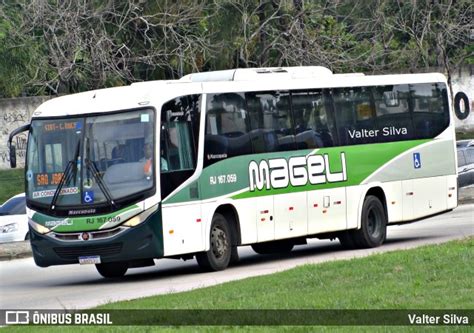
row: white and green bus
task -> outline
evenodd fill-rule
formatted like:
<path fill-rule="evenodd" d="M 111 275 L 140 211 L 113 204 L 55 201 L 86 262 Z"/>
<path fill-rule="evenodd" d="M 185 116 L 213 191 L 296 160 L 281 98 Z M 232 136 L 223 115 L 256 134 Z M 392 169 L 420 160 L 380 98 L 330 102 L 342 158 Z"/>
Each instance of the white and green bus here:
<path fill-rule="evenodd" d="M 282 68 L 239 69 L 187 75 L 179 80 L 146 82 L 60 97 L 45 102 L 33 114 L 31 123 L 13 132 L 10 138 L 22 131 L 29 130 L 25 170 L 27 207 L 34 260 L 41 267 L 64 264 L 94 264 L 103 277 L 123 276 L 129 268 L 153 265 L 156 258 L 196 258 L 199 265 L 206 271 L 222 270 L 238 258 L 237 246 L 249 245 L 260 254 L 286 252 L 310 238 L 339 239 L 343 246 L 351 248 L 379 247 L 386 238 L 386 225 L 406 223 L 451 210 L 457 206 L 457 183 L 454 124 L 446 78 L 440 74 L 379 75 L 335 74 L 323 67 L 289 67 Z M 15 148 L 11 146 L 11 160 L 15 165 Z"/>

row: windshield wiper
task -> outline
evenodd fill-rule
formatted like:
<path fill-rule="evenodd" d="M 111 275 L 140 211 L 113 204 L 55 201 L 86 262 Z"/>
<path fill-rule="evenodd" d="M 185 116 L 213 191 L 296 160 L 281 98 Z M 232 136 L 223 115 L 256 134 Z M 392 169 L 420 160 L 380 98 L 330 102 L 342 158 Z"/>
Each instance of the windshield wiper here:
<path fill-rule="evenodd" d="M 94 163 L 89 159 L 91 147 L 90 146 L 90 140 L 87 136 L 85 139 L 86 155 L 84 161 L 86 166 L 86 170 L 89 170 L 96 181 L 100 189 L 103 193 L 107 201 L 111 206 L 115 208 L 116 205 L 113 199 L 110 191 L 106 185 L 103 181 L 99 171 Z"/>
<path fill-rule="evenodd" d="M 106 185 L 103 181 L 100 175 L 99 171 L 93 162 L 91 162 L 87 157 L 85 160 L 86 168 L 90 170 L 99 187 L 103 193 L 107 200 L 109 204 L 113 207 L 117 206 L 116 205 L 111 195 L 110 191 Z"/>
<path fill-rule="evenodd" d="M 80 142 L 79 140 L 76 146 L 76 150 L 72 160 L 69 161 L 67 165 L 65 170 L 64 170 L 57 188 L 56 189 L 51 202 L 49 209 L 50 212 L 55 209 L 55 206 L 63 186 L 71 180 L 71 176 L 74 177 L 74 184 L 75 186 L 77 171 L 77 160 L 79 156 L 80 150 Z M 73 170 L 72 174 L 71 170 Z"/>

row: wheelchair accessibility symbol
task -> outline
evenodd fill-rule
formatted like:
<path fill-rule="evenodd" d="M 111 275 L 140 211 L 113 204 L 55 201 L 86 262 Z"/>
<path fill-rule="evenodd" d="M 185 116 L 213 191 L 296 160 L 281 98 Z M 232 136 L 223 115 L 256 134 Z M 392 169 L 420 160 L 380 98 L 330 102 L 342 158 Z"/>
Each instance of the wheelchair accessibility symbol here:
<path fill-rule="evenodd" d="M 421 168 L 421 158 L 420 153 L 414 153 L 413 156 L 414 168 L 417 169 Z"/>
<path fill-rule="evenodd" d="M 83 201 L 86 203 L 93 203 L 94 201 L 94 192 L 92 191 L 85 191 L 83 195 Z"/>

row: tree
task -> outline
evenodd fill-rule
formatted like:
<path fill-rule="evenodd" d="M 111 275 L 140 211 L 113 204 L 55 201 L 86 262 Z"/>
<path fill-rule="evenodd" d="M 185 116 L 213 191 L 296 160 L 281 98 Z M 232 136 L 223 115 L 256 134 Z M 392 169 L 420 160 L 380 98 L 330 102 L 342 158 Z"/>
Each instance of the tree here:
<path fill-rule="evenodd" d="M 30 55 L 29 41 L 33 41 L 42 47 L 35 74 L 30 76 L 25 85 L 39 88 L 38 92 L 47 90 L 54 94 L 75 92 L 115 85 L 127 84 L 135 81 L 159 78 L 175 78 L 187 72 L 200 70 L 204 61 L 211 53 L 208 38 L 204 35 L 206 18 L 205 6 L 194 0 L 176 2 L 158 1 L 98 1 L 74 0 L 60 1 L 34 0 L 30 1 L 18 1 L 15 6 L 20 14 L 15 31 L 11 31 L 11 38 L 17 41 L 17 45 L 22 45 L 22 51 Z M 14 24 L 10 19 L 9 24 Z"/>
<path fill-rule="evenodd" d="M 69 93 L 154 79 L 176 79 L 187 73 L 241 67 L 259 67 L 313 65 L 326 66 L 336 72 L 383 72 L 418 71 L 440 66 L 449 76 L 453 69 L 464 63 L 474 63 L 473 47 L 469 36 L 474 29 L 472 19 L 473 6 L 469 0 L 398 0 L 394 1 L 374 0 L 314 0 L 216 0 L 212 2 L 199 0 L 111 0 L 105 1 L 91 0 L 11 0 L 2 4 L 0 11 L 0 86 L 4 95 Z"/>

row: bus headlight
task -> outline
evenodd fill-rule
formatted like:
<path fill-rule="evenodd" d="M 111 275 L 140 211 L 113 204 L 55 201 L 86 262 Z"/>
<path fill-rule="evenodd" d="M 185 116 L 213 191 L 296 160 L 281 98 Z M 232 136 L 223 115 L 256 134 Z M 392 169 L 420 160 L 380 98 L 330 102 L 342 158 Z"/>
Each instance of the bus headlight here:
<path fill-rule="evenodd" d="M 50 229 L 45 227 L 42 225 L 37 223 L 30 219 L 29 220 L 29 225 L 37 232 L 41 234 L 45 234 L 51 231 Z"/>
<path fill-rule="evenodd" d="M 158 207 L 158 205 L 155 205 L 149 209 L 133 217 L 121 225 L 129 227 L 134 227 L 142 223 L 153 213 L 157 211 Z"/>

